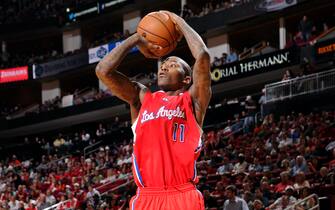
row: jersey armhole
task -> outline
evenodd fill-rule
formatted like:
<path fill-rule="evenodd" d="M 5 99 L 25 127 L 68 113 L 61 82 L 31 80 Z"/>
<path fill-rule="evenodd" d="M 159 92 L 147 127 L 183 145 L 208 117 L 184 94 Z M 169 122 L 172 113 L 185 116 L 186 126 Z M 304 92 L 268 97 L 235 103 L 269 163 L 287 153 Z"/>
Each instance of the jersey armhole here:
<path fill-rule="evenodd" d="M 199 130 L 200 135 L 199 137 L 198 144 L 194 151 L 196 156 L 198 157 L 200 154 L 202 150 L 204 145 L 203 136 L 203 129 L 202 129 L 197 121 L 196 116 L 194 104 L 191 96 L 189 92 L 190 91 L 188 91 L 183 92 L 187 95 L 188 99 L 191 104 L 192 109 L 193 117 Z"/>
<path fill-rule="evenodd" d="M 147 92 L 144 93 L 143 101 L 141 101 L 142 106 L 148 99 L 151 95 L 152 94 L 150 90 L 149 89 L 145 91 Z"/>
<path fill-rule="evenodd" d="M 135 133 L 136 126 L 138 122 L 138 121 L 141 111 L 143 104 L 147 103 L 145 102 L 148 101 L 149 97 L 151 97 L 152 92 L 148 89 L 144 94 L 143 101 L 140 103 L 142 104 L 138 115 L 136 119 L 132 125 L 131 124 L 131 128 L 133 132 L 134 135 Z"/>

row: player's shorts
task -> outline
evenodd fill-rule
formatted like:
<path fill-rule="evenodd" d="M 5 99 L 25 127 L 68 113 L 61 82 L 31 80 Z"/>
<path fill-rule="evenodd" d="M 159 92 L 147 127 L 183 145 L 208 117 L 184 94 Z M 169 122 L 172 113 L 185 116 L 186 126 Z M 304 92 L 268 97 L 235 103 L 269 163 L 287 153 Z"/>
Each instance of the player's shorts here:
<path fill-rule="evenodd" d="M 204 210 L 204 202 L 203 197 L 200 191 L 198 191 L 194 185 L 190 183 L 181 185 L 164 188 L 153 188 L 149 187 L 139 188 L 138 187 L 136 195 L 131 198 L 130 202 L 130 210 Z"/>

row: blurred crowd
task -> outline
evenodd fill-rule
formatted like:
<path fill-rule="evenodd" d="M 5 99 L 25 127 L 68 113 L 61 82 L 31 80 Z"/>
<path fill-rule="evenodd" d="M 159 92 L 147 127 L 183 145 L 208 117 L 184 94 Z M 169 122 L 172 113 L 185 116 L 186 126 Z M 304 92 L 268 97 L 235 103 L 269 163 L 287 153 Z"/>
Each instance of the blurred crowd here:
<path fill-rule="evenodd" d="M 19 105 L 10 105 L 2 103 L 1 102 L 0 109 L 0 117 L 5 116 L 7 116 L 19 111 L 21 109 L 21 105 L 17 104 Z"/>
<path fill-rule="evenodd" d="M 63 24 L 65 20 L 65 16 L 66 8 L 76 9 L 86 4 L 96 2 L 96 0 L 34 0 L 2 0 L 0 4 L 0 24 L 3 25 L 8 24 L 28 22 L 52 19 L 56 20 L 59 24 Z"/>
<path fill-rule="evenodd" d="M 293 113 L 286 116 L 281 116 L 277 119 L 273 114 L 268 115 L 260 122 L 249 128 L 249 132 L 237 133 L 226 133 L 232 130 L 232 126 L 207 132 L 204 154 L 198 164 L 200 179 L 199 189 L 204 193 L 205 201 L 209 208 L 222 206 L 227 198 L 227 187 L 232 184 L 237 187 L 236 194 L 246 202 L 250 209 L 262 209 L 255 206 L 259 205 L 271 209 L 282 209 L 309 195 L 313 192 L 317 192 L 324 187 L 335 186 L 334 171 L 335 149 L 325 147 L 334 141 L 335 130 L 334 125 L 334 112 L 321 112 L 323 113 L 297 114 Z M 317 202 L 315 200 L 301 204 L 300 209 L 308 209 Z"/>
<path fill-rule="evenodd" d="M 222 56 L 220 57 L 215 56 L 213 62 L 212 61 L 211 65 L 213 68 L 219 67 L 226 64 L 234 62 L 239 60 L 239 56 L 236 50 L 232 48 L 230 49 L 230 53 L 222 53 Z"/>
<path fill-rule="evenodd" d="M 211 0 L 207 1 L 203 1 L 199 4 L 195 5 L 184 5 L 183 10 L 182 8 L 181 16 L 186 19 L 189 19 L 193 17 L 201 17 L 210 13 L 215 12 L 221 11 L 227 9 L 237 6 L 247 3 L 251 2 L 253 0 Z"/>
<path fill-rule="evenodd" d="M 61 17 L 63 10 L 63 0 L 50 0 L 46 1 L 36 0 L 2 0 L 0 7 L 0 25 L 8 24 L 19 23 L 27 21 L 34 21 L 52 18 L 56 19 Z"/>
<path fill-rule="evenodd" d="M 116 190 L 110 191 L 111 189 L 129 181 L 129 187 L 133 187 L 131 171 L 131 158 L 132 144 L 128 138 L 110 140 L 113 136 L 112 131 L 127 128 L 129 129 L 129 123 L 120 123 L 117 117 L 112 124 L 98 124 L 95 132 L 83 130 L 79 132 L 69 133 L 65 135 L 59 133 L 53 140 L 49 137 L 36 137 L 32 139 L 25 138 L 25 141 L 28 145 L 34 143 L 43 149 L 43 155 L 38 159 L 31 159 L 21 160 L 15 155 L 8 157 L 0 162 L 0 210 L 27 209 L 43 209 L 63 201 L 65 201 L 55 209 L 97 209 L 101 206 L 108 207 L 124 206 L 128 198 L 126 194 L 132 191 L 128 190 L 123 193 Z M 86 153 L 82 153 L 82 149 L 92 147 Z M 109 144 L 107 145 L 97 144 L 103 140 Z"/>

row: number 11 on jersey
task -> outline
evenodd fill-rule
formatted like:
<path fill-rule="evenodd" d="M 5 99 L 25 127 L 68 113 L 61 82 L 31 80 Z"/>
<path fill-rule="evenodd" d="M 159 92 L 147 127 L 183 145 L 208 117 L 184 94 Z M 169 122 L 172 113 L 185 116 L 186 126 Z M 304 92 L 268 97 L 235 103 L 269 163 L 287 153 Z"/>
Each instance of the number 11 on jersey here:
<path fill-rule="evenodd" d="M 185 125 L 183 124 L 174 123 L 173 134 L 173 141 L 177 141 L 177 135 L 179 132 L 179 140 L 180 142 L 184 142 L 184 135 L 185 129 Z"/>

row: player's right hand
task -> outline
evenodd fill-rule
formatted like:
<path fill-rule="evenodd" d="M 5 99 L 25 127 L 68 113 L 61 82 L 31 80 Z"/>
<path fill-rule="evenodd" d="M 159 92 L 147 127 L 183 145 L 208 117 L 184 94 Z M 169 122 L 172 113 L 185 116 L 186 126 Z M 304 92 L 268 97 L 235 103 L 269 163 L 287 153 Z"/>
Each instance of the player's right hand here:
<path fill-rule="evenodd" d="M 178 42 L 183 38 L 183 34 L 179 27 L 178 23 L 178 19 L 184 19 L 182 18 L 176 14 L 172 12 L 165 10 L 160 10 L 159 12 L 165 13 L 166 14 L 170 17 L 172 21 L 175 25 L 177 33 L 177 37 L 176 41 L 178 41 Z"/>
<path fill-rule="evenodd" d="M 137 45 L 138 48 L 143 55 L 147 58 L 155 59 L 159 59 L 160 57 L 154 54 L 156 53 L 153 52 L 161 50 L 162 48 L 161 46 L 153 44 L 147 41 L 143 36 L 139 35 L 138 34 L 139 41 Z"/>

